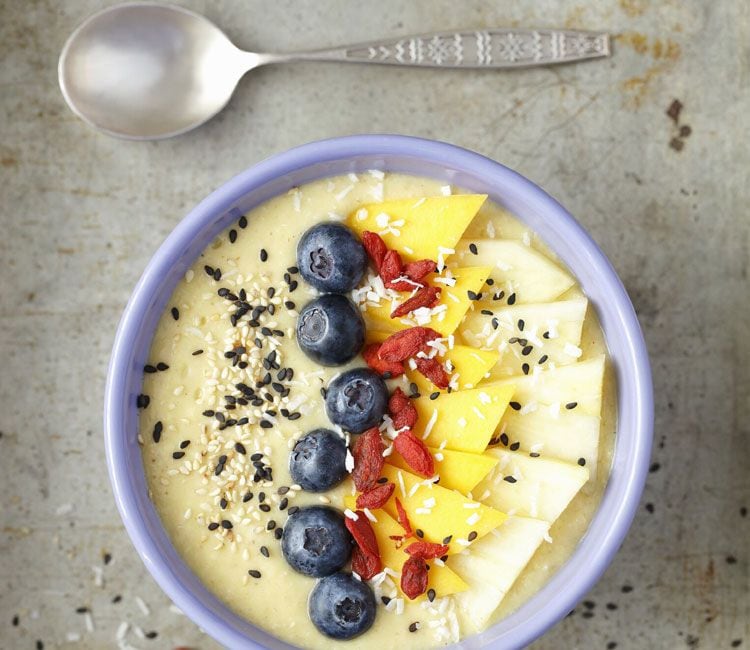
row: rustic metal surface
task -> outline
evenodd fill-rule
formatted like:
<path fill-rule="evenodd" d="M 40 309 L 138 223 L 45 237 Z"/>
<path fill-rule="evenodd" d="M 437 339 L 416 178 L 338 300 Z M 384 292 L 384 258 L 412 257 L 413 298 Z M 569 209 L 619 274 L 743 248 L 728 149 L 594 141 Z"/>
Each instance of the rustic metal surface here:
<path fill-rule="evenodd" d="M 244 80 L 227 111 L 198 131 L 169 141 L 145 143 L 119 142 L 89 130 L 66 109 L 56 83 L 56 58 L 69 31 L 101 2 L 0 1 L 0 359 L 0 526 L 0 648 L 66 647 L 66 635 L 81 636 L 68 647 L 115 648 L 115 632 L 123 620 L 160 636 L 142 641 L 132 627 L 127 638 L 135 647 L 217 647 L 175 612 L 131 550 L 113 503 L 103 460 L 101 409 L 105 368 L 117 320 L 139 273 L 162 239 L 191 206 L 226 179 L 265 156 L 309 140 L 357 132 L 401 132 L 449 140 L 491 156 L 537 181 L 565 204 L 591 232 L 617 267 L 638 309 L 652 355 L 657 408 L 654 462 L 640 513 L 616 561 L 576 612 L 536 644 L 534 648 L 725 648 L 750 646 L 748 589 L 750 386 L 750 287 L 748 281 L 750 202 L 750 4 L 744 1 L 602 0 L 596 2 L 508 1 L 318 2 L 184 2 L 224 26 L 238 45 L 263 49 L 303 48 L 432 30 L 525 26 L 607 29 L 617 33 L 612 59 L 565 67 L 507 73 L 457 72 L 314 64 L 263 69 Z M 93 631 L 89 632 L 79 607 L 89 607 Z M 135 602 L 137 596 L 148 604 L 149 615 Z"/>

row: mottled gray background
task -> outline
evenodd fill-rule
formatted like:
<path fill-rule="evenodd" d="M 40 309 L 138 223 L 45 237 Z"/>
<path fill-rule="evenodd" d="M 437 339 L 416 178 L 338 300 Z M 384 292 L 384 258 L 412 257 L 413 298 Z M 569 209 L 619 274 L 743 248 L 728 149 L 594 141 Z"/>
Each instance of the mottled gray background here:
<path fill-rule="evenodd" d="M 121 620 L 159 634 L 154 641 L 127 636 L 136 648 L 217 647 L 187 620 L 174 613 L 130 546 L 115 508 L 106 475 L 100 426 L 105 370 L 116 324 L 134 283 L 160 242 L 192 205 L 236 173 L 268 155 L 317 138 L 361 132 L 397 132 L 444 139 L 484 153 L 527 175 L 560 199 L 593 235 L 617 267 L 637 307 L 652 356 L 656 397 L 656 435 L 652 469 L 640 511 L 620 554 L 584 604 L 534 646 L 538 650 L 569 648 L 725 648 L 750 646 L 748 589 L 750 384 L 748 251 L 750 184 L 750 4 L 745 0 L 450 1 L 192 1 L 180 3 L 207 14 L 241 46 L 284 50 L 440 29 L 521 25 L 602 28 L 618 33 L 612 60 L 516 73 L 442 72 L 316 64 L 261 69 L 242 82 L 227 111 L 196 132 L 166 142 L 120 142 L 90 130 L 66 109 L 56 83 L 57 58 L 66 36 L 83 17 L 109 2 L 0 1 L 0 431 L 0 648 L 66 647 L 67 634 L 82 636 L 67 647 L 110 648 Z M 684 105 L 677 124 L 664 113 L 675 98 Z M 89 633 L 79 607 L 90 607 L 94 631 Z M 136 596 L 148 603 L 148 615 L 137 605 Z"/>

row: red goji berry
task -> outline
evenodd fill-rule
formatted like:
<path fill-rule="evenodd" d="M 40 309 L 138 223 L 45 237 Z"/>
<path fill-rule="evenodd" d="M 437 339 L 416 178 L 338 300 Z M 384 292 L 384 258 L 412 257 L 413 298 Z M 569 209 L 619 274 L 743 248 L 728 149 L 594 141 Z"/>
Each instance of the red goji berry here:
<path fill-rule="evenodd" d="M 381 345 L 377 343 L 366 346 L 362 352 L 362 356 L 369 367 L 382 376 L 389 372 L 390 377 L 396 377 L 402 375 L 404 371 L 403 363 L 382 360 L 378 355 Z"/>
<path fill-rule="evenodd" d="M 352 562 L 352 571 L 356 573 L 364 580 L 369 580 L 382 571 L 382 563 L 379 557 L 367 554 L 356 545 L 352 550 L 351 560 Z"/>
<path fill-rule="evenodd" d="M 391 314 L 391 318 L 397 318 L 406 315 L 417 309 L 424 307 L 433 307 L 439 301 L 441 290 L 439 287 L 425 286 L 417 291 L 415 295 L 403 302 L 394 309 Z"/>
<path fill-rule="evenodd" d="M 400 387 L 397 387 L 391 394 L 388 403 L 388 411 L 392 418 L 406 408 L 412 404 L 409 399 Z"/>
<path fill-rule="evenodd" d="M 428 582 L 428 572 L 427 565 L 424 559 L 417 557 L 410 557 L 404 564 L 402 568 L 400 585 L 403 592 L 409 599 L 413 600 L 422 594 L 427 590 Z"/>
<path fill-rule="evenodd" d="M 437 266 L 435 262 L 429 259 L 425 259 L 414 262 L 407 263 L 404 268 L 403 273 L 405 275 L 410 279 L 414 281 L 419 281 L 431 273 L 436 272 Z"/>
<path fill-rule="evenodd" d="M 357 510 L 355 513 L 356 519 L 349 517 L 345 517 L 345 525 L 351 534 L 359 548 L 365 553 L 376 557 L 380 556 L 377 540 L 371 525 L 364 512 Z"/>
<path fill-rule="evenodd" d="M 394 447 L 402 457 L 409 467 L 417 473 L 426 477 L 430 477 L 434 475 L 434 460 L 429 450 L 426 446 L 423 441 L 418 438 L 409 430 L 405 430 L 397 435 L 394 441 Z"/>
<path fill-rule="evenodd" d="M 403 266 L 401 260 L 400 256 L 396 250 L 388 250 L 383 259 L 380 269 L 380 275 L 387 288 L 391 282 L 392 282 L 401 276 Z"/>
<path fill-rule="evenodd" d="M 362 434 L 353 447 L 352 453 L 354 460 L 354 467 L 352 473 L 352 478 L 357 489 L 361 492 L 366 491 L 375 485 L 377 480 L 380 476 L 384 463 L 383 451 L 384 447 L 378 427 L 373 427 Z"/>
<path fill-rule="evenodd" d="M 414 542 L 404 549 L 405 552 L 411 556 L 421 558 L 427 560 L 441 557 L 447 554 L 449 550 L 449 546 L 428 542 L 421 541 L 419 542 Z"/>
<path fill-rule="evenodd" d="M 405 532 L 404 538 L 408 538 L 413 536 L 413 531 L 406 511 L 397 496 L 395 500 L 398 521 L 401 526 Z"/>
<path fill-rule="evenodd" d="M 380 272 L 383 260 L 388 250 L 381 237 L 376 233 L 369 231 L 364 231 L 362 234 L 362 243 L 368 255 L 372 261 L 379 274 Z"/>
<path fill-rule="evenodd" d="M 390 361 L 402 361 L 414 356 L 424 347 L 427 342 L 440 337 L 437 332 L 430 328 L 418 326 L 396 332 L 383 342 L 378 352 L 379 359 Z"/>
<path fill-rule="evenodd" d="M 395 489 L 395 485 L 389 482 L 384 484 L 378 485 L 359 495 L 356 500 L 356 508 L 361 509 L 367 508 L 370 509 L 377 509 L 382 507 L 392 495 Z"/>
<path fill-rule="evenodd" d="M 443 367 L 435 358 L 424 358 L 416 357 L 415 361 L 418 371 L 433 383 L 437 388 L 447 388 L 449 384 L 450 380 L 449 376 Z"/>

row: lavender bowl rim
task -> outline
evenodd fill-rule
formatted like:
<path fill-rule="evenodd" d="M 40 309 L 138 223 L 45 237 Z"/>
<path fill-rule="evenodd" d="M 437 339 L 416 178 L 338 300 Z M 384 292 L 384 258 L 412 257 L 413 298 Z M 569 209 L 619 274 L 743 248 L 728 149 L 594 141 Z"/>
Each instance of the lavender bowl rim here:
<path fill-rule="evenodd" d="M 124 311 L 116 333 L 107 376 L 104 406 L 104 430 L 107 464 L 115 500 L 126 529 L 140 557 L 158 584 L 183 612 L 217 641 L 231 648 L 266 648 L 228 624 L 187 588 L 167 566 L 155 542 L 146 529 L 135 501 L 134 489 L 122 453 L 127 434 L 123 422 L 127 407 L 125 377 L 133 355 L 133 348 L 152 295 L 166 271 L 177 262 L 191 240 L 214 218 L 237 200 L 271 181 L 318 163 L 338 161 L 366 156 L 399 156 L 427 162 L 471 175 L 485 184 L 509 187 L 532 209 L 549 216 L 559 234 L 575 242 L 586 262 L 598 276 L 598 281 L 608 292 L 608 308 L 614 310 L 621 328 L 619 344 L 624 346 L 626 366 L 617 368 L 619 425 L 627 402 L 632 431 L 618 431 L 612 472 L 603 498 L 575 552 L 535 595 L 509 616 L 479 634 L 469 637 L 453 647 L 521 648 L 541 636 L 569 612 L 601 576 L 614 557 L 632 523 L 647 476 L 653 430 L 653 399 L 651 373 L 647 350 L 633 306 L 614 268 L 595 242 L 566 209 L 534 183 L 500 163 L 476 153 L 445 142 L 401 135 L 357 135 L 322 140 L 295 147 L 255 164 L 214 191 L 187 214 L 157 250 L 139 280 Z M 627 435 L 628 459 L 617 458 L 621 444 Z M 257 636 L 269 639 L 268 633 L 250 623 Z M 603 324 L 606 340 L 610 343 L 607 327 Z M 228 616 L 237 617 L 227 609 Z"/>

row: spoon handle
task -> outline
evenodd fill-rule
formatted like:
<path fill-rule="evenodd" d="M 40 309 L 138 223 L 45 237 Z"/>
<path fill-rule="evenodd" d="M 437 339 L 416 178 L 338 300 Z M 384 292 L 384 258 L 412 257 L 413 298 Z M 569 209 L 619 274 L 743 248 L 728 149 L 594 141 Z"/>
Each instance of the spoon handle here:
<path fill-rule="evenodd" d="M 609 37 L 608 33 L 576 30 L 499 28 L 487 30 L 445 32 L 402 37 L 334 48 L 284 54 L 260 55 L 262 64 L 289 61 L 329 61 L 442 68 L 487 69 L 501 69 L 547 65 L 610 56 Z"/>

